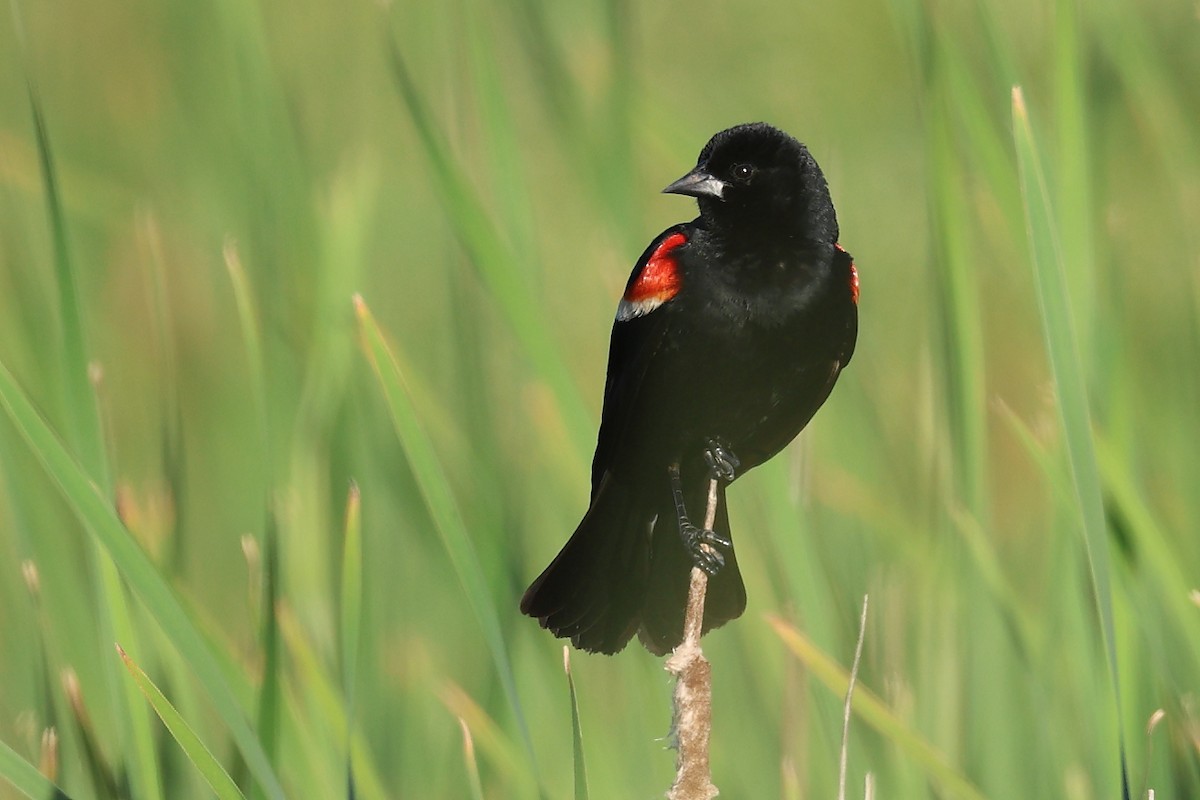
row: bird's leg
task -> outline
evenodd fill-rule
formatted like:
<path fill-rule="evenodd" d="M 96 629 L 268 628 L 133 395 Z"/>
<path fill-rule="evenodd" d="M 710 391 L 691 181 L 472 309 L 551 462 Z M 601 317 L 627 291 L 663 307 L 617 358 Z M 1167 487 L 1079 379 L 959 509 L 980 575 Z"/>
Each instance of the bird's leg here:
<path fill-rule="evenodd" d="M 729 548 L 733 546 L 731 541 L 712 530 L 701 528 L 690 522 L 686 512 L 678 464 L 672 464 L 669 469 L 673 496 L 681 539 L 696 565 L 711 576 L 716 574 L 725 565 L 725 558 L 717 548 Z"/>
<path fill-rule="evenodd" d="M 710 478 L 715 480 L 719 479 L 729 483 L 733 481 L 737 474 L 736 470 L 741 467 L 740 460 L 731 452 L 723 447 L 718 440 L 709 437 L 706 441 L 704 457 L 710 471 Z"/>

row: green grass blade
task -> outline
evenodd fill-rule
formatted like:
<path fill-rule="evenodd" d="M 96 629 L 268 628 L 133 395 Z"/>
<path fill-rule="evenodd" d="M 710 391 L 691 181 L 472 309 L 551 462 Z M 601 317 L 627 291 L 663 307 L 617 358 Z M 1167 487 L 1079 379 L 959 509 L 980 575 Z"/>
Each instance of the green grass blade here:
<path fill-rule="evenodd" d="M 495 664 L 500 681 L 517 721 L 530 762 L 535 763 L 532 742 L 518 695 L 508 652 L 501 630 L 497 611 L 476 552 L 433 444 L 420 423 L 397 362 L 367 307 L 360 297 L 355 297 L 355 303 L 366 352 L 380 382 L 394 426 L 439 535 L 479 623 Z"/>
<path fill-rule="evenodd" d="M 947 796 L 972 800 L 985 800 L 982 792 L 948 762 L 945 756 L 900 720 L 878 696 L 865 687 L 859 682 L 855 687 L 851 706 L 859 717 L 889 740 L 916 762 Z M 805 666 L 810 672 L 837 696 L 845 697 L 850 683 L 850 674 L 793 626 L 778 618 L 769 617 L 769 622 L 785 645 Z"/>
<path fill-rule="evenodd" d="M 215 710 L 227 726 L 255 776 L 273 800 L 283 800 L 283 791 L 260 744 L 247 723 L 243 711 L 226 682 L 216 656 L 173 590 L 119 520 L 105 498 L 34 408 L 5 365 L 0 362 L 0 400 L 12 421 L 78 518 L 100 543 L 158 623 L 188 660 L 209 695 Z"/>
<path fill-rule="evenodd" d="M 1094 448 L 1090 411 L 1081 357 L 1071 315 L 1068 280 L 1054 224 L 1049 193 L 1040 160 L 1039 151 L 1020 86 L 1013 88 L 1012 102 L 1014 136 L 1033 268 L 1046 345 L 1057 391 L 1058 410 L 1063 429 L 1074 488 L 1081 520 L 1085 547 L 1115 707 L 1122 795 L 1129 796 L 1119 675 L 1115 637 L 1110 560 L 1102 492 Z"/>
<path fill-rule="evenodd" d="M 201 740 L 165 696 L 125 651 L 117 644 L 117 651 L 136 684 L 178 744 L 220 800 L 245 800 L 244 795 Z"/>
<path fill-rule="evenodd" d="M 52 781 L 47 778 L 32 765 L 12 749 L 7 743 L 0 741 L 0 777 L 7 781 L 13 788 L 32 800 L 71 800 L 69 796 Z"/>
<path fill-rule="evenodd" d="M 352 484 L 349 492 L 345 515 L 342 564 L 341 595 L 341 617 L 342 685 L 347 723 L 346 750 L 347 782 L 352 797 L 354 782 L 353 755 L 351 734 L 354 729 L 357 667 L 362 630 L 363 574 L 363 558 L 361 524 L 361 495 L 357 484 Z"/>
<path fill-rule="evenodd" d="M 574 774 L 574 792 L 575 800 L 588 800 L 589 795 L 578 702 L 574 680 L 570 665 L 570 649 L 567 645 L 563 647 L 563 666 L 567 680 L 571 713 Z"/>

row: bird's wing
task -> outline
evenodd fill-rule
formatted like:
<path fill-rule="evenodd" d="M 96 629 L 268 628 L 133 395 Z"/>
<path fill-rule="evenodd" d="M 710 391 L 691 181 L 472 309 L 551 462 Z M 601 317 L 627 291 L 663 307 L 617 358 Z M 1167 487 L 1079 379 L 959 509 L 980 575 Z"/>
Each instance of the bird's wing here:
<path fill-rule="evenodd" d="M 687 242 L 690 225 L 677 225 L 666 230 L 653 240 L 634 267 L 617 310 L 611 336 L 601 423 L 592 468 L 592 492 L 594 496 L 633 415 L 633 409 L 645 376 L 669 329 L 668 315 L 657 310 L 673 299 L 680 287 L 678 266 L 672 252 Z"/>
<path fill-rule="evenodd" d="M 800 362 L 799 385 L 807 388 L 801 395 L 785 395 L 774 410 L 770 422 L 759 427 L 751 439 L 741 444 L 737 454 L 744 463 L 756 464 L 764 462 L 786 447 L 808 423 L 825 402 L 832 391 L 841 372 L 850 361 L 855 351 L 858 328 L 857 300 L 858 294 L 857 275 L 851 255 L 838 245 L 834 255 L 834 273 L 838 281 L 844 281 L 846 296 L 822 320 L 820 335 L 830 337 L 832 346 L 818 357 Z"/>

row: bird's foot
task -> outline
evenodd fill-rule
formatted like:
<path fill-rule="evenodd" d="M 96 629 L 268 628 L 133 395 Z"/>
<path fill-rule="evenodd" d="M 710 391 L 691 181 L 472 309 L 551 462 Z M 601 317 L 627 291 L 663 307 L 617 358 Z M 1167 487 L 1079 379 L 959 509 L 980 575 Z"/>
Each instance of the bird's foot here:
<path fill-rule="evenodd" d="M 740 460 L 731 452 L 724 447 L 716 440 L 711 438 L 706 441 L 704 456 L 710 472 L 710 478 L 714 480 L 722 480 L 728 483 L 733 481 L 741 464 Z"/>
<path fill-rule="evenodd" d="M 680 535 L 686 548 L 691 556 L 696 567 L 700 568 L 710 576 L 715 576 L 725 564 L 725 558 L 718 548 L 727 549 L 732 548 L 732 541 L 712 530 L 701 528 L 688 521 L 686 517 L 679 520 Z"/>

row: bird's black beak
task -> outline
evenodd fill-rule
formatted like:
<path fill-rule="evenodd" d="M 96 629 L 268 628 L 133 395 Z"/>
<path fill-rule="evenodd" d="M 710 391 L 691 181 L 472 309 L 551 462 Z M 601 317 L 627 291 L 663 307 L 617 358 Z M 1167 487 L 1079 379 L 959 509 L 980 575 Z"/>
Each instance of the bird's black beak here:
<path fill-rule="evenodd" d="M 720 200 L 724 200 L 723 193 L 727 184 L 710 174 L 699 166 L 663 189 L 663 193 L 671 193 L 695 197 L 714 197 Z"/>

